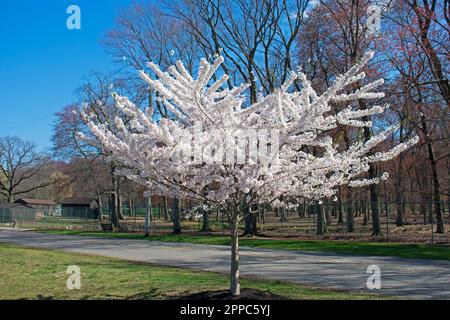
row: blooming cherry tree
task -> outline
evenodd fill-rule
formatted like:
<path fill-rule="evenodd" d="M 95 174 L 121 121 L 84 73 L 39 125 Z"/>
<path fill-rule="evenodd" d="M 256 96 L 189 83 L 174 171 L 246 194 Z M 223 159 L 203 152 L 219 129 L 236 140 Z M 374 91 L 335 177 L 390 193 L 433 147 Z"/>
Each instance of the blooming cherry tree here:
<path fill-rule="evenodd" d="M 331 113 L 332 103 L 351 103 L 358 100 L 370 100 L 382 98 L 384 94 L 375 90 L 383 83 L 382 79 L 368 83 L 354 90 L 355 85 L 364 82 L 365 74 L 362 70 L 374 54 L 370 52 L 346 73 L 336 78 L 333 84 L 322 94 L 317 93 L 302 72 L 293 72 L 288 80 L 273 93 L 262 97 L 254 105 L 247 105 L 244 93 L 249 85 L 245 84 L 231 89 L 225 88 L 228 77 L 219 70 L 224 58 L 218 56 L 212 64 L 202 58 L 195 78 L 187 72 L 181 61 L 163 71 L 155 64 L 149 63 L 149 68 L 157 75 L 155 80 L 141 70 L 141 78 L 153 89 L 159 93 L 160 101 L 170 110 L 171 118 L 156 119 L 151 109 L 142 110 L 132 103 L 125 97 L 115 95 L 114 125 L 106 126 L 96 121 L 95 115 L 83 114 L 84 118 L 96 139 L 92 142 L 102 147 L 112 160 L 119 162 L 127 168 L 116 172 L 146 186 L 153 193 L 194 199 L 206 204 L 222 208 L 230 218 L 231 234 L 231 293 L 236 296 L 240 294 L 239 275 L 238 226 L 245 212 L 253 210 L 257 205 L 270 203 L 275 207 L 288 206 L 285 199 L 302 197 L 306 199 L 317 200 L 334 196 L 338 187 L 344 185 L 359 187 L 379 182 L 388 177 L 387 172 L 375 179 L 364 179 L 363 175 L 368 171 L 370 163 L 392 159 L 417 141 L 417 137 L 396 146 L 389 151 L 373 153 L 373 149 L 395 131 L 397 127 L 389 127 L 366 142 L 357 142 L 343 151 L 332 137 L 332 132 L 343 126 L 358 127 L 369 127 L 373 124 L 363 118 L 384 112 L 385 106 L 376 106 L 363 110 L 357 110 L 350 106 L 335 114 Z M 299 81 L 302 89 L 298 91 L 293 88 L 294 81 Z"/>

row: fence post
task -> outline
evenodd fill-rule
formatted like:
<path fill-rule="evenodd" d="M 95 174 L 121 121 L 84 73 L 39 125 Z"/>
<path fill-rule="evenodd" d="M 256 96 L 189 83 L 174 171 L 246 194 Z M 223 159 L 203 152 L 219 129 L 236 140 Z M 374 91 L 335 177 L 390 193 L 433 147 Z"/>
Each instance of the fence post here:
<path fill-rule="evenodd" d="M 389 210 L 387 208 L 387 201 L 386 204 L 386 229 L 387 243 L 389 240 Z"/>
<path fill-rule="evenodd" d="M 346 210 L 347 216 L 344 223 L 345 223 L 345 235 L 347 241 L 348 239 L 348 232 L 349 224 L 348 217 L 348 213 L 349 207 L 348 209 L 348 205 L 347 203 Z"/>
<path fill-rule="evenodd" d="M 384 200 L 385 206 L 385 210 L 387 216 L 388 214 L 388 204 L 387 199 L 387 195 L 385 192 Z"/>
<path fill-rule="evenodd" d="M 151 202 L 151 196 L 150 194 L 147 198 L 146 205 L 145 219 L 144 230 L 144 236 L 147 237 L 150 235 L 150 224 L 149 226 L 152 217 L 151 216 L 152 205 Z M 135 225 L 136 223 L 136 211 L 135 213 Z"/>

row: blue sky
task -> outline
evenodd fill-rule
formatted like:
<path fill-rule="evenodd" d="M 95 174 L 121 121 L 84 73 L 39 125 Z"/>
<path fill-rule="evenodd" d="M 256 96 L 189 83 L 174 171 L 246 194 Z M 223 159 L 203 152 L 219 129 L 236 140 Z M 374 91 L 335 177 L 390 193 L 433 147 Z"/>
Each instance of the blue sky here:
<path fill-rule="evenodd" d="M 106 32 L 113 27 L 115 18 L 122 8 L 128 7 L 132 0 L 27 0 L 5 0 L 1 2 L 0 19 L 0 120 L 0 136 L 17 135 L 23 139 L 36 142 L 40 151 L 50 147 L 51 127 L 54 113 L 75 100 L 74 90 L 80 83 L 83 76 L 94 70 L 106 71 L 116 69 L 110 56 L 106 53 L 100 43 Z M 73 3 L 81 8 L 81 30 L 70 30 L 66 28 L 67 7 Z"/>

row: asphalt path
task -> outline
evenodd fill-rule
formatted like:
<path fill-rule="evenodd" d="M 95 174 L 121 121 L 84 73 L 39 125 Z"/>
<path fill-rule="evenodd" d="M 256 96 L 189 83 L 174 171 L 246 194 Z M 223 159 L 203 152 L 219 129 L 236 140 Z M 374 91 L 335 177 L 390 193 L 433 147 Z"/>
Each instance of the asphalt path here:
<path fill-rule="evenodd" d="M 338 289 L 353 292 L 368 292 L 385 295 L 391 295 L 417 299 L 450 299 L 450 261 L 342 254 L 332 253 L 276 250 L 249 248 L 240 248 L 240 275 L 246 277 L 277 280 L 332 289 Z M 230 250 L 228 246 L 176 243 L 78 236 L 59 235 L 2 229 L 0 233 L 0 242 L 39 248 L 52 249 L 97 255 L 147 263 L 224 273 L 229 271 Z M 367 289 L 367 280 L 373 273 L 367 273 L 368 266 L 375 266 L 370 270 L 380 269 L 381 288 L 372 290 Z"/>

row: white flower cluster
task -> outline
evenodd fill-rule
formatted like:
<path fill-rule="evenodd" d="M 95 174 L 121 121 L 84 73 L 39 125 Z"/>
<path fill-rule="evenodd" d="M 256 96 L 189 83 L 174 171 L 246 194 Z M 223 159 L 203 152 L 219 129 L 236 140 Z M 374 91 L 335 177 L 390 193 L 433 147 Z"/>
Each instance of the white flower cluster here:
<path fill-rule="evenodd" d="M 170 111 L 172 117 L 155 120 L 151 110 L 142 111 L 125 97 L 115 95 L 114 122 L 108 126 L 99 123 L 92 115 L 84 114 L 84 118 L 100 146 L 127 169 L 121 169 L 118 173 L 147 186 L 153 193 L 192 198 L 225 207 L 247 204 L 274 203 L 277 207 L 285 205 L 278 198 L 298 197 L 317 200 L 326 197 L 333 197 L 338 186 L 345 185 L 358 187 L 374 183 L 387 178 L 387 174 L 372 180 L 360 178 L 369 170 L 369 163 L 390 160 L 417 142 L 417 137 L 398 145 L 389 151 L 370 154 L 371 150 L 396 129 L 392 127 L 364 142 L 357 142 L 345 150 L 340 150 L 332 138 L 332 132 L 341 126 L 365 127 L 373 124 L 369 121 L 362 121 L 363 117 L 383 113 L 384 107 L 376 106 L 363 110 L 355 110 L 349 107 L 335 114 L 331 113 L 331 104 L 381 98 L 383 93 L 373 91 L 384 82 L 380 79 L 352 91 L 348 90 L 366 77 L 362 69 L 374 54 L 370 52 L 345 74 L 337 78 L 328 90 L 322 94 L 317 93 L 302 72 L 292 73 L 287 82 L 272 94 L 264 96 L 256 103 L 246 107 L 244 94 L 247 84 L 231 89 L 223 88 L 229 77 L 217 71 L 224 59 L 218 56 L 212 65 L 205 58 L 200 62 L 197 78 L 191 76 L 180 61 L 165 72 L 152 62 L 148 64 L 158 79 L 152 79 L 144 71 L 140 72 L 142 79 L 159 94 L 160 100 Z M 219 161 L 207 157 L 238 157 L 252 148 L 252 143 L 228 132 L 242 132 L 242 130 L 264 130 L 277 133 L 277 149 L 272 155 L 276 161 L 260 161 L 249 159 L 245 162 Z M 202 161 L 176 161 L 173 150 L 184 151 L 191 157 L 209 147 L 206 157 L 204 151 Z M 264 150 L 273 149 L 273 139 L 259 138 L 256 144 Z M 299 92 L 292 88 L 293 81 L 299 81 L 302 88 Z M 225 152 L 219 153 L 219 148 L 225 148 Z"/>

